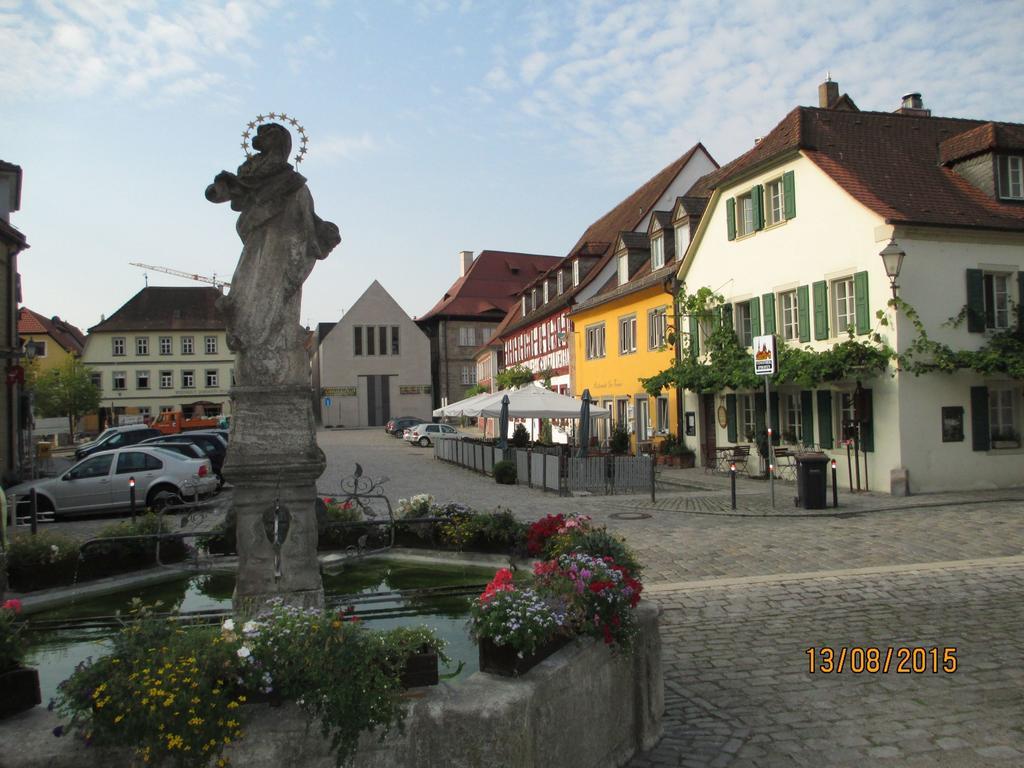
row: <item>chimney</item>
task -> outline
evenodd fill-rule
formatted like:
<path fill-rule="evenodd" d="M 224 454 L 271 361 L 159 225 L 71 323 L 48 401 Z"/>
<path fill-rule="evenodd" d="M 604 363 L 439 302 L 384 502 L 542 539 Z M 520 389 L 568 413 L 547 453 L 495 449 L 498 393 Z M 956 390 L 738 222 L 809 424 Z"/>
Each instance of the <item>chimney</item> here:
<path fill-rule="evenodd" d="M 895 111 L 898 114 L 925 117 L 931 116 L 931 110 L 923 107 L 923 100 L 921 94 L 917 92 L 913 92 L 904 95 L 902 98 L 901 107 Z"/>
<path fill-rule="evenodd" d="M 829 109 L 839 100 L 839 86 L 837 82 L 832 81 L 830 75 L 827 75 L 826 81 L 820 84 L 818 91 L 820 108 Z"/>
<path fill-rule="evenodd" d="M 470 250 L 464 250 L 459 252 L 460 273 L 460 277 L 464 277 L 469 270 L 473 262 L 474 256 L 474 252 Z"/>

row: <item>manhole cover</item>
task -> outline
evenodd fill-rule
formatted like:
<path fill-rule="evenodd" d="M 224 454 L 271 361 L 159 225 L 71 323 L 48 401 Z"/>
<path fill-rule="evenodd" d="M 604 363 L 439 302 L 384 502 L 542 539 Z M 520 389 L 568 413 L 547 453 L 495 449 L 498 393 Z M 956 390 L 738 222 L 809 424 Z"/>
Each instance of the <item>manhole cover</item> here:
<path fill-rule="evenodd" d="M 613 519 L 622 520 L 635 520 L 648 519 L 652 517 L 650 514 L 642 512 L 620 512 L 612 514 L 608 516 Z"/>

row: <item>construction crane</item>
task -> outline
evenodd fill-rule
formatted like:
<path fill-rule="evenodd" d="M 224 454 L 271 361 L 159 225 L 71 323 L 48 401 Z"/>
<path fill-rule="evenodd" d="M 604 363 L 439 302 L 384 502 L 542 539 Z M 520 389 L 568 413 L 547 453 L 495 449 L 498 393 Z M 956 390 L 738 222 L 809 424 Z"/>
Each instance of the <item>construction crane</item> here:
<path fill-rule="evenodd" d="M 146 269 L 160 272 L 192 280 L 211 284 L 223 292 L 224 287 L 230 287 L 230 283 L 224 280 L 217 279 L 216 274 L 211 277 L 164 267 L 134 262 L 130 262 L 130 265 Z"/>

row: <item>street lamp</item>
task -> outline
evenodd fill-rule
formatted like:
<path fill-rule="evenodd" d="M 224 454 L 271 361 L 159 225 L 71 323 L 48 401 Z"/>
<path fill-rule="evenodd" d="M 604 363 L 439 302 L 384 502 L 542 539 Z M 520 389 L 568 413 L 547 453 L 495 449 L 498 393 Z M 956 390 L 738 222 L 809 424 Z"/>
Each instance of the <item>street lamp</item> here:
<path fill-rule="evenodd" d="M 664 282 L 663 287 L 665 292 L 671 295 L 673 310 L 673 338 L 674 356 L 677 366 L 681 361 L 682 357 L 681 342 L 681 318 L 679 309 L 679 297 L 680 283 L 676 275 L 670 275 Z M 682 387 L 676 386 L 675 390 L 676 402 L 676 416 L 677 436 L 680 446 L 685 445 L 685 435 L 683 423 L 684 417 L 684 400 Z"/>
<path fill-rule="evenodd" d="M 903 260 L 906 254 L 898 245 L 893 238 L 889 242 L 880 253 L 886 273 L 889 278 L 892 291 L 893 299 L 897 299 L 899 286 L 896 281 L 900 273 Z"/>

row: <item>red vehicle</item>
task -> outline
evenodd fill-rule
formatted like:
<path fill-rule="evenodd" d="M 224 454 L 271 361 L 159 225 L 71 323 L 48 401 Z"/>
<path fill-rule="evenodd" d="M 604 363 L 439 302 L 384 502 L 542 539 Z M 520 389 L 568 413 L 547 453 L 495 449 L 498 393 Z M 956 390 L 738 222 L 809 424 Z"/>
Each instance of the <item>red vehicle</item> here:
<path fill-rule="evenodd" d="M 202 406 L 196 406 L 192 417 L 186 418 L 181 410 L 177 410 L 161 412 L 149 425 L 164 434 L 176 434 L 184 431 L 214 429 L 218 427 L 220 419 L 219 415 L 206 416 Z"/>

